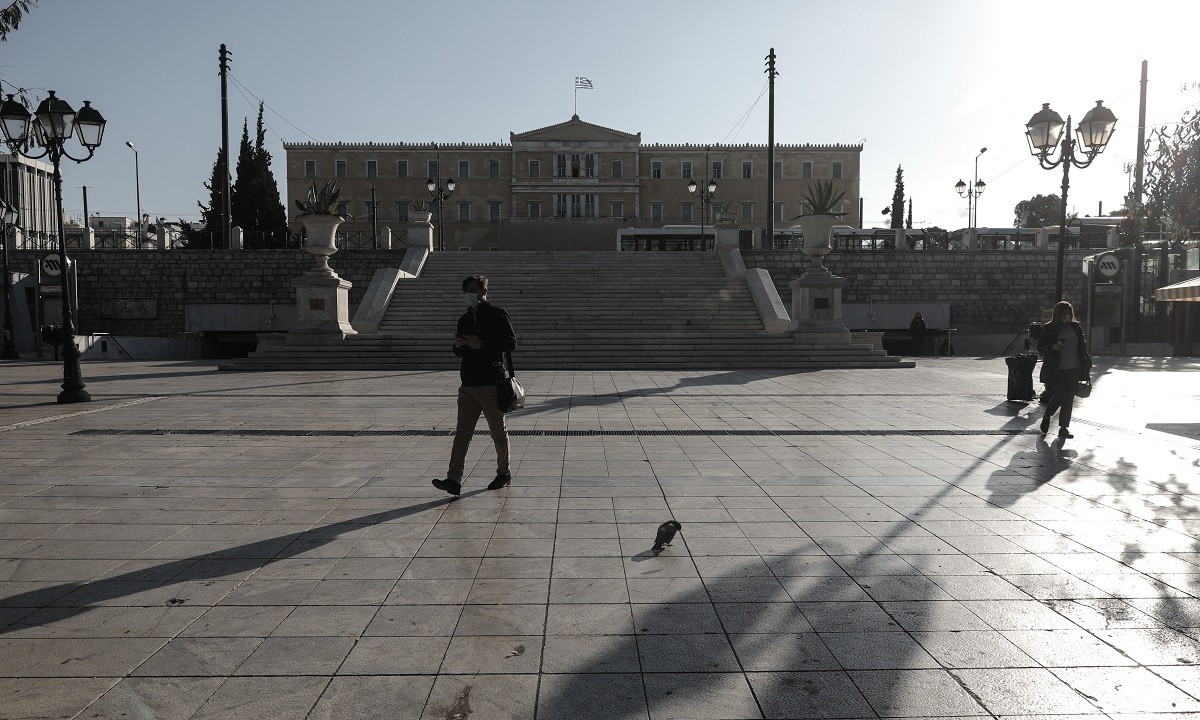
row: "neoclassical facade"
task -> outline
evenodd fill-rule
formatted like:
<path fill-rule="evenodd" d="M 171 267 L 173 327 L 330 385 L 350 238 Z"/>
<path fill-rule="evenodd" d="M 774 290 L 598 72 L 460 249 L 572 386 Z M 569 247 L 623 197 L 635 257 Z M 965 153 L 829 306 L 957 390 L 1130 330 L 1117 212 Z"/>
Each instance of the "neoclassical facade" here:
<path fill-rule="evenodd" d="M 403 233 L 415 203 L 430 201 L 427 179 L 445 185 L 452 177 L 456 187 L 441 209 L 432 206 L 436 226 L 440 215 L 446 250 L 615 248 L 619 227 L 657 228 L 666 225 L 711 225 L 717 208 L 737 214 L 739 226 L 759 237 L 773 212 L 776 229 L 789 227 L 802 210 L 800 197 L 816 179 L 831 180 L 845 192 L 845 224 L 858 226 L 860 159 L 863 145 L 776 145 L 773 208 L 767 201 L 767 145 L 734 145 L 642 144 L 641 136 L 585 122 L 575 115 L 564 123 L 510 135 L 510 143 L 475 144 L 387 143 L 285 143 L 289 221 L 296 224 L 294 199 L 303 197 L 314 179 L 319 186 L 331 178 L 342 187 L 343 212 L 351 218 L 343 227 L 347 233 L 371 233 L 373 189 L 377 227 Z M 687 191 L 692 178 L 703 188 L 709 178 L 718 184 L 711 208 Z"/>

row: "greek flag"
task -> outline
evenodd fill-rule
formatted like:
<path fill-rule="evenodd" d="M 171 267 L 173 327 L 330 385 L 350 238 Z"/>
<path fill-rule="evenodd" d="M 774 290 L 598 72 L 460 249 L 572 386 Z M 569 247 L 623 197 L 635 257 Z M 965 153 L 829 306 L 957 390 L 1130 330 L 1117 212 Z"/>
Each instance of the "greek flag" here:
<path fill-rule="evenodd" d="M 587 77 L 575 76 L 575 89 L 593 89 L 593 84 Z"/>

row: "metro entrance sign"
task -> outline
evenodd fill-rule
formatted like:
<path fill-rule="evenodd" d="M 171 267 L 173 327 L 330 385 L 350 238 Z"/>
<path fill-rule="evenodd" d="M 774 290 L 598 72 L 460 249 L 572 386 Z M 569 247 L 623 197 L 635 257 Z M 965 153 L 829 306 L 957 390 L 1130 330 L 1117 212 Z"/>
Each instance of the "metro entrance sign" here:
<path fill-rule="evenodd" d="M 62 276 L 62 271 L 60 255 L 56 252 L 49 252 L 42 256 L 40 260 L 40 265 L 42 274 L 51 278 L 58 278 Z"/>
<path fill-rule="evenodd" d="M 1112 252 L 1106 252 L 1097 256 L 1095 260 L 1095 266 L 1096 278 L 1100 280 L 1110 281 L 1116 279 L 1121 274 L 1121 261 L 1118 255 Z"/>

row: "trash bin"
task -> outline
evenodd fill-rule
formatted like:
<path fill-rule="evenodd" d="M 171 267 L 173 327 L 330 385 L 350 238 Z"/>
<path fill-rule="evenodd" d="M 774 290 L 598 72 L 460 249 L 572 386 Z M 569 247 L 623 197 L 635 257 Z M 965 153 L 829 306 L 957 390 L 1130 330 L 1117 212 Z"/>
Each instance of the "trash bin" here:
<path fill-rule="evenodd" d="M 1021 401 L 1025 402 L 1033 400 L 1035 396 L 1033 381 L 1033 372 L 1038 361 L 1038 355 L 1034 353 L 1021 353 L 1005 358 L 1008 369 L 1008 383 L 1007 400 L 1012 401 Z"/>

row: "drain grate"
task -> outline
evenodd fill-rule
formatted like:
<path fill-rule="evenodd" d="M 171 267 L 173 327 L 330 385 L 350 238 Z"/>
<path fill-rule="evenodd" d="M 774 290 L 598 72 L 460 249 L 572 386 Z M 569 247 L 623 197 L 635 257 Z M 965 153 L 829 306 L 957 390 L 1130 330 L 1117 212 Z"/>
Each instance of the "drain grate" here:
<path fill-rule="evenodd" d="M 1037 434 L 1037 430 L 939 430 L 935 429 L 825 430 L 782 430 L 692 429 L 670 430 L 660 429 L 602 430 L 509 429 L 509 435 L 517 437 L 590 437 L 621 436 L 642 437 L 665 436 L 694 437 L 729 436 L 752 437 L 833 436 L 1013 436 L 1027 434 Z M 286 429 L 202 429 L 194 428 L 136 429 L 87 429 L 71 433 L 77 436 L 165 436 L 169 435 L 206 436 L 328 437 L 392 437 L 399 436 L 440 437 L 453 436 L 454 430 L 448 429 L 345 430 L 329 429 L 290 430 Z M 488 436 L 487 430 L 475 430 L 475 436 Z"/>

